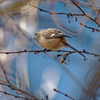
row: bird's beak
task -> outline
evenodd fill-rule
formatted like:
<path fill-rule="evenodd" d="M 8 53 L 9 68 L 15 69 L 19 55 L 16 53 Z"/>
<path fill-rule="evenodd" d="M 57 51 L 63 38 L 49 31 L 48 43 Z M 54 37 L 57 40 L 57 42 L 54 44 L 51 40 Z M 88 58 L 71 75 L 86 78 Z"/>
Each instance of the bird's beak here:
<path fill-rule="evenodd" d="M 33 39 L 37 40 L 36 39 L 35 36 Z"/>

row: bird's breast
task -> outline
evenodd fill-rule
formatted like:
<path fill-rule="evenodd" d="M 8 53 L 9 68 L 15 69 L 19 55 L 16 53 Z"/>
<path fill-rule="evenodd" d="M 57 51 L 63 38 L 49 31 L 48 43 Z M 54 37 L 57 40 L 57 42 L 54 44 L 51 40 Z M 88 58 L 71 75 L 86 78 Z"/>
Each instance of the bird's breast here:
<path fill-rule="evenodd" d="M 41 36 L 42 37 L 38 40 L 38 44 L 42 47 L 46 49 L 55 50 L 59 50 L 63 47 L 64 47 L 63 43 L 62 42 L 62 38 L 57 38 L 49 39 L 45 39 L 45 38 Z"/>

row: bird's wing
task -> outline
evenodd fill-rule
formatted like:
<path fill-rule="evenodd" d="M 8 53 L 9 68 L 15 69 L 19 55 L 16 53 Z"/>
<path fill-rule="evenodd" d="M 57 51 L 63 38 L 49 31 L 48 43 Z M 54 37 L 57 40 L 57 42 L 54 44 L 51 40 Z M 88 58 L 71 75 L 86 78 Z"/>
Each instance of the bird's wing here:
<path fill-rule="evenodd" d="M 72 38 L 70 36 L 66 35 L 63 34 L 63 32 L 57 29 L 52 28 L 48 28 L 50 29 L 45 30 L 43 36 L 47 39 L 58 38 L 65 37 L 69 37 Z"/>

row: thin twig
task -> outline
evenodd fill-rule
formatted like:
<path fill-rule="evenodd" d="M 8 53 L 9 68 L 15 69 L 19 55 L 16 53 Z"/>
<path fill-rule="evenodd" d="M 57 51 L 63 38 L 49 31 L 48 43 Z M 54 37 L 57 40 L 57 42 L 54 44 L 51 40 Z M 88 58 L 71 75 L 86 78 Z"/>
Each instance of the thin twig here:
<path fill-rule="evenodd" d="M 85 50 L 81 51 L 78 52 L 82 53 L 86 53 L 87 54 L 94 55 L 96 57 L 100 57 L 100 54 L 96 54 L 94 53 L 88 52 Z M 69 53 L 63 54 L 56 55 L 59 56 L 57 57 L 62 56 L 69 55 L 76 52 L 77 51 L 69 51 Z M 66 52 L 68 52 L 67 50 Z"/>
<path fill-rule="evenodd" d="M 99 8 L 96 18 L 95 16 L 95 20 L 97 20 L 100 13 L 100 9 Z"/>
<path fill-rule="evenodd" d="M 38 10 L 51 14 L 49 15 L 56 14 L 61 15 L 74 16 L 84 16 L 84 14 L 73 14 L 60 12 L 56 12 L 56 13 L 45 10 L 42 9 L 33 5 L 29 2 L 28 3 L 29 5 L 33 7 L 38 9 Z"/>
<path fill-rule="evenodd" d="M 2 93 L 7 95 L 12 96 L 16 98 L 22 98 L 20 99 L 31 100 L 29 99 L 33 100 L 30 98 L 19 96 L 14 95 L 3 91 L 0 91 Z"/>
<path fill-rule="evenodd" d="M 8 82 L 9 86 L 10 84 L 10 83 L 6 75 L 6 73 L 2 64 L 0 60 L 1 67 L 2 69 L 7 82 Z"/>
<path fill-rule="evenodd" d="M 55 89 L 53 90 L 61 94 L 62 94 L 67 97 L 73 100 L 76 100 L 74 99 L 70 96 L 62 92 Z"/>
<path fill-rule="evenodd" d="M 100 32 L 100 29 L 95 29 L 97 28 L 90 27 L 81 23 L 79 24 L 89 29 L 92 29 L 92 32 L 96 31 Z"/>

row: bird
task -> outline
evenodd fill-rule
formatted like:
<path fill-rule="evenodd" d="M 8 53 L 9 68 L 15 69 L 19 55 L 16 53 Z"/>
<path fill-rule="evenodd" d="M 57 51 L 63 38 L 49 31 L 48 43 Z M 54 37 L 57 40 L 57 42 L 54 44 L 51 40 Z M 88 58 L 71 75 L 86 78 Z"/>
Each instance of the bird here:
<path fill-rule="evenodd" d="M 69 36 L 64 34 L 61 30 L 54 28 L 50 28 L 46 29 L 41 29 L 36 31 L 34 35 L 34 38 L 36 41 L 42 48 L 52 50 L 60 50 L 64 47 L 67 47 L 75 51 L 79 54 L 85 58 L 85 56 L 80 52 L 69 44 L 66 39 L 65 37 L 71 37 Z"/>

